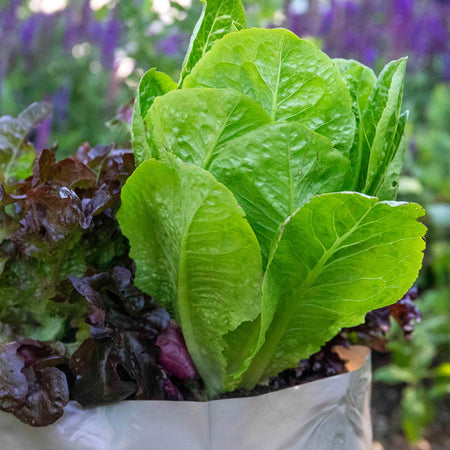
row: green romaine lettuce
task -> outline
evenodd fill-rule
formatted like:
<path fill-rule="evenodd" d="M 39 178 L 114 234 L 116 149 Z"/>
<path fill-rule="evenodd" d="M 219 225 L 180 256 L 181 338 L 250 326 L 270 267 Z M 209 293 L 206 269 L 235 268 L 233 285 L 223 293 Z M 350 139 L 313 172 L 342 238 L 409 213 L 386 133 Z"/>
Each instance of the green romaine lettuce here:
<path fill-rule="evenodd" d="M 263 106 L 273 120 L 293 121 L 302 123 L 330 139 L 335 147 L 343 152 L 346 157 L 352 143 L 354 132 L 354 119 L 350 94 L 336 67 L 330 58 L 308 41 L 300 39 L 292 33 L 284 29 L 248 29 L 228 34 L 217 42 L 209 52 L 199 61 L 183 84 L 183 88 L 207 87 L 231 89 L 244 93 Z"/>
<path fill-rule="evenodd" d="M 151 132 L 151 144 L 154 149 L 155 157 L 167 150 L 175 154 L 185 161 L 207 169 L 228 144 L 230 140 L 241 137 L 250 131 L 272 122 L 269 115 L 259 105 L 246 95 L 231 90 L 213 89 L 193 89 L 191 90 L 177 90 L 156 99 L 145 120 L 146 126 Z"/>
<path fill-rule="evenodd" d="M 407 146 L 407 142 L 403 135 L 408 117 L 408 110 L 400 115 L 393 143 L 393 150 L 395 153 L 391 162 L 387 166 L 380 185 L 378 188 L 376 195 L 381 199 L 386 200 L 395 200 L 397 197 L 399 183 L 399 179 L 402 172 L 404 159 Z"/>
<path fill-rule="evenodd" d="M 405 293 L 415 280 L 421 264 L 425 226 L 415 220 L 424 214 L 419 205 L 391 202 L 379 202 L 374 198 L 355 193 L 336 193 L 317 196 L 286 221 L 277 245 L 272 253 L 264 278 L 263 287 L 261 341 L 263 345 L 244 377 L 244 386 L 251 387 L 260 379 L 275 375 L 287 368 L 294 367 L 298 361 L 318 351 L 323 344 L 337 334 L 341 328 L 354 326 L 362 323 L 367 312 L 392 304 Z"/>
<path fill-rule="evenodd" d="M 362 117 L 362 122 L 364 138 L 363 143 L 363 155 L 359 180 L 358 190 L 369 195 L 377 195 L 391 163 L 397 153 L 406 123 L 407 114 L 401 114 L 401 108 L 406 62 L 406 58 L 402 58 L 387 65 L 378 77 L 368 101 Z"/>
<path fill-rule="evenodd" d="M 151 150 L 147 140 L 147 133 L 143 119 L 145 118 L 155 98 L 165 94 L 176 88 L 177 84 L 167 75 L 154 69 L 149 69 L 142 77 L 138 86 L 133 107 L 133 111 L 131 133 L 131 139 L 136 161 L 138 164 L 151 157 Z"/>
<path fill-rule="evenodd" d="M 212 395 L 222 392 L 227 362 L 223 355 L 225 345 L 224 336 L 244 322 L 254 320 L 259 314 L 259 302 L 262 276 L 260 250 L 255 236 L 231 192 L 215 180 L 213 176 L 197 166 L 188 165 L 170 156 L 165 163 L 152 159 L 141 165 L 128 180 L 122 191 L 122 206 L 118 214 L 122 232 L 129 238 L 131 249 L 130 254 L 137 264 L 135 284 L 144 291 L 150 293 L 160 304 L 173 313 L 179 322 L 192 359 Z"/>
<path fill-rule="evenodd" d="M 331 141 L 301 124 L 292 122 L 273 122 L 260 106 L 244 94 L 229 90 L 205 88 L 173 91 L 169 94 L 156 99 L 146 118 L 147 128 L 151 131 L 155 157 L 163 158 L 168 150 L 186 162 L 192 163 L 208 170 L 231 190 L 246 213 L 247 217 L 259 240 L 264 261 L 267 261 L 268 253 L 280 226 L 285 219 L 313 196 L 320 193 L 338 191 L 344 188 L 344 179 L 348 166 L 348 160 L 337 150 L 332 148 Z"/>
<path fill-rule="evenodd" d="M 195 64 L 209 51 L 213 43 L 231 31 L 235 31 L 246 27 L 246 20 L 244 8 L 240 0 L 202 0 L 203 4 L 203 8 L 201 16 L 194 29 L 191 37 L 189 46 L 181 72 L 180 85 L 186 76 L 190 73 Z"/>
<path fill-rule="evenodd" d="M 403 156 L 400 143 L 407 118 L 401 107 L 405 59 L 389 63 L 377 79 L 372 70 L 353 60 L 332 60 L 312 44 L 283 29 L 248 29 L 230 33 L 234 21 L 244 25 L 239 2 L 209 1 L 193 35 L 178 89 L 167 93 L 156 88 L 149 89 L 149 103 L 144 96 L 139 100 L 149 107 L 136 113 L 148 132 L 144 144 L 134 144 L 138 162 L 151 157 L 133 173 L 122 192 L 122 206 L 118 217 L 123 232 L 128 238 L 137 267 L 136 284 L 172 312 L 182 329 L 189 351 L 210 395 L 240 387 L 249 388 L 310 356 L 344 327 L 359 325 L 370 310 L 391 304 L 402 297 L 416 278 L 423 257 L 425 227 L 416 220 L 424 213 L 418 205 L 383 201 L 395 199 Z"/>
<path fill-rule="evenodd" d="M 172 311 L 179 322 L 192 358 L 211 396 L 223 390 L 231 390 L 239 384 L 250 389 L 261 379 L 276 374 L 317 350 L 343 327 L 353 326 L 362 322 L 367 311 L 396 302 L 413 283 L 421 264 L 425 227 L 415 220 L 423 214 L 419 205 L 383 202 L 357 193 L 336 193 L 317 196 L 291 216 L 284 224 L 262 281 L 260 250 L 255 237 L 232 193 L 205 170 L 167 155 L 165 162 L 152 159 L 141 165 L 129 179 L 122 192 L 122 206 L 118 216 L 123 233 L 130 239 L 131 253 L 137 264 L 136 283 L 138 287 L 152 295 L 159 303 Z"/>
<path fill-rule="evenodd" d="M 364 129 L 362 122 L 362 117 L 374 85 L 376 81 L 376 76 L 370 68 L 354 60 L 334 59 L 335 63 L 339 69 L 344 80 L 347 84 L 353 101 L 353 110 L 356 122 L 356 128 L 355 135 L 352 146 L 350 150 L 350 159 L 352 166 L 352 170 L 348 175 L 349 177 L 348 188 L 357 191 L 363 157 L 364 145 L 365 142 Z"/>

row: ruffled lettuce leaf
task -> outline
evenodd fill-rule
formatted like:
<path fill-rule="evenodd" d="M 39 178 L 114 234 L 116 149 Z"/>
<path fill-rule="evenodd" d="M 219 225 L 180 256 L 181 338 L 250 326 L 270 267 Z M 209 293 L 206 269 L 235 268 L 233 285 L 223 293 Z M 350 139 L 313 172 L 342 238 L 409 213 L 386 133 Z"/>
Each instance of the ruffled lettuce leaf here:
<path fill-rule="evenodd" d="M 203 4 L 203 10 L 191 36 L 189 47 L 186 54 L 181 73 L 180 81 L 180 85 L 195 65 L 210 49 L 214 42 L 230 32 L 246 28 L 246 20 L 244 8 L 240 0 L 201 0 Z"/>
<path fill-rule="evenodd" d="M 69 400 L 69 389 L 65 373 L 56 367 L 65 364 L 67 359 L 62 355 L 58 349 L 52 347 L 48 344 L 29 339 L 25 339 L 18 342 L 13 342 L 0 347 L 0 410 L 12 413 L 23 422 L 29 425 L 37 427 L 52 424 L 63 414 L 63 410 Z"/>
<path fill-rule="evenodd" d="M 165 386 L 170 386 L 176 391 L 164 372 L 164 363 L 154 342 L 162 335 L 167 333 L 170 317 L 166 310 L 156 306 L 150 297 L 133 285 L 133 273 L 126 268 L 117 266 L 108 272 L 97 273 L 80 278 L 69 276 L 73 290 L 71 297 L 85 302 L 88 306 L 86 320 L 90 328 L 90 335 L 73 354 L 69 363 L 70 369 L 75 377 L 71 390 L 71 397 L 85 406 L 92 406 L 108 402 L 132 398 L 138 400 L 163 399 Z M 177 376 L 181 373 L 189 379 L 196 375 L 195 370 L 186 373 L 186 360 L 172 358 L 172 369 Z M 177 350 L 180 355 L 187 352 L 181 341 Z"/>
<path fill-rule="evenodd" d="M 213 47 L 196 65 L 189 76 L 185 78 L 183 88 L 209 87 L 235 90 L 247 95 L 260 104 L 274 121 L 293 121 L 302 123 L 331 140 L 335 148 L 341 150 L 346 157 L 352 144 L 354 132 L 354 116 L 352 112 L 352 103 L 349 91 L 332 60 L 311 43 L 300 39 L 292 33 L 284 29 L 248 29 L 228 34 L 217 42 Z"/>
<path fill-rule="evenodd" d="M 316 352 L 343 327 L 350 327 L 362 323 L 367 312 L 393 303 L 404 295 L 416 279 L 423 255 L 425 226 L 416 220 L 424 214 L 420 205 L 391 202 L 380 202 L 375 198 L 355 193 L 335 193 L 317 196 L 291 216 L 285 223 L 277 245 L 272 254 L 264 277 L 261 322 L 260 350 L 252 360 L 242 382 L 243 387 L 252 388 L 258 381 L 274 375 Z"/>
<path fill-rule="evenodd" d="M 122 230 L 130 242 L 130 255 L 136 262 L 137 267 L 135 283 L 140 288 L 154 297 L 157 302 L 174 313 L 180 325 L 188 348 L 197 370 L 206 384 L 210 395 L 223 391 L 227 362 L 224 356 L 224 335 L 239 326 L 242 322 L 254 320 L 259 315 L 262 274 L 260 250 L 255 236 L 231 192 L 215 180 L 211 174 L 198 167 L 186 164 L 174 157 L 168 157 L 165 162 L 150 160 L 142 164 L 128 180 L 122 191 L 122 206 L 117 216 Z"/>
<path fill-rule="evenodd" d="M 43 150 L 36 159 L 32 176 L 15 184 L 7 184 L 0 189 L 3 193 L 0 203 L 0 247 L 1 251 L 0 268 L 0 323 L 8 324 L 13 334 L 43 340 L 62 339 L 70 328 L 69 323 L 82 320 L 85 309 L 81 303 L 66 301 L 50 301 L 64 293 L 68 275 L 82 276 L 88 267 L 103 270 L 109 266 L 114 258 L 121 256 L 126 252 L 126 239 L 120 234 L 113 212 L 117 209 L 122 184 L 134 168 L 134 160 L 131 151 L 102 146 L 91 148 L 86 145 L 81 147 L 77 155 L 57 162 L 53 150 Z"/>

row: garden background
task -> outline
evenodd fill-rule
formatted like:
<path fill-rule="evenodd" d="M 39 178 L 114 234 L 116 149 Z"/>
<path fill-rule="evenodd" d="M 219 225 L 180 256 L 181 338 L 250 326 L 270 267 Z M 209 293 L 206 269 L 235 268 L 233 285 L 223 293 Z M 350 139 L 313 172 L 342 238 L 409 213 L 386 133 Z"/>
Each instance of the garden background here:
<path fill-rule="evenodd" d="M 332 57 L 355 58 L 378 71 L 390 60 L 408 55 L 404 105 L 410 112 L 405 145 L 409 146 L 403 175 L 399 185 L 399 198 L 420 203 L 426 206 L 428 233 L 424 267 L 418 281 L 419 297 L 416 301 L 423 317 L 408 341 L 393 325 L 390 333 L 396 340 L 387 345 L 389 353 L 374 352 L 375 381 L 373 396 L 374 448 L 397 449 L 409 448 L 438 449 L 450 448 L 450 411 L 448 405 L 450 390 L 449 272 L 450 260 L 450 176 L 450 0 L 252 0 L 243 2 L 247 10 L 249 26 L 285 26 L 301 37 L 313 38 L 317 45 Z M 57 144 L 60 158 L 74 153 L 83 142 L 108 144 L 114 142 L 125 145 L 129 138 L 128 125 L 134 93 L 140 77 L 148 68 L 155 67 L 177 79 L 190 34 L 201 9 L 201 2 L 194 0 L 0 0 L 0 115 L 16 116 L 32 102 L 44 100 L 53 105 L 53 116 L 42 123 L 34 132 L 33 139 L 38 150 Z"/>

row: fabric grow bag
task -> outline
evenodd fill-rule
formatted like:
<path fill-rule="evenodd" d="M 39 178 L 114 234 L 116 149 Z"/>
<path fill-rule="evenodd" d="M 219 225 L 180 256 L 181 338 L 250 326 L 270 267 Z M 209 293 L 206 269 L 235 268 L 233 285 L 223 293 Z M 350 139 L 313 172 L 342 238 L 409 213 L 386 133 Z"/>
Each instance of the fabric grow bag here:
<path fill-rule="evenodd" d="M 91 409 L 83 409 L 75 402 L 70 402 L 62 418 L 53 425 L 42 428 L 32 428 L 22 423 L 11 414 L 0 413 L 0 448 L 6 450 L 142 450 L 147 449 L 170 450 L 273 450 L 297 449 L 314 450 L 369 450 L 372 444 L 372 435 L 370 413 L 370 391 L 371 379 L 370 352 L 366 347 L 355 346 L 350 349 L 339 348 L 340 355 L 349 361 L 347 373 L 255 397 L 218 400 L 206 402 L 144 401 L 127 401 Z"/>

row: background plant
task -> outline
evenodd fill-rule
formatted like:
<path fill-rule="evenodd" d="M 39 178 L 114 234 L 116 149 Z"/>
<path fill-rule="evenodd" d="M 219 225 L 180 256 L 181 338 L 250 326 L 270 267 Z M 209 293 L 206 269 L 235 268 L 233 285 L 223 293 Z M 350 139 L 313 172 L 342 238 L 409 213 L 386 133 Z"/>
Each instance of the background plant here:
<path fill-rule="evenodd" d="M 131 100 L 140 77 L 150 67 L 156 67 L 176 78 L 189 41 L 189 36 L 201 8 L 200 1 L 184 0 L 171 1 L 133 0 L 129 1 L 99 0 L 70 0 L 60 3 L 51 1 L 8 0 L 0 3 L 0 39 L 2 43 L 2 51 L 0 57 L 0 115 L 9 114 L 15 117 L 32 102 L 45 100 L 53 105 L 53 114 L 37 131 L 35 142 L 39 150 L 58 141 L 60 157 L 73 154 L 81 142 L 86 141 L 107 144 L 114 141 L 124 141 L 128 138 L 127 130 L 120 126 L 108 126 L 104 124 L 114 118 L 117 109 Z M 254 26 L 265 16 L 272 17 L 275 1 L 248 1 L 253 8 L 250 18 Z"/>

